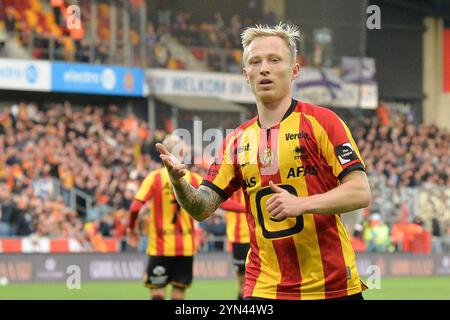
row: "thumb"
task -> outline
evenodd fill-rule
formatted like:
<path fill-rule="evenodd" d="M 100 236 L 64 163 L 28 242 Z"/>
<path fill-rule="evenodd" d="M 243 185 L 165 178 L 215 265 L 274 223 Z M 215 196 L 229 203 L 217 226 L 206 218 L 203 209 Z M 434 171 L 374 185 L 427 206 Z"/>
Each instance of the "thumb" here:
<path fill-rule="evenodd" d="M 158 151 L 162 154 L 164 154 L 170 156 L 171 154 L 163 144 L 159 143 L 158 142 L 155 146 Z"/>
<path fill-rule="evenodd" d="M 269 185 L 272 190 L 276 193 L 280 193 L 285 191 L 285 190 L 276 185 L 271 181 L 269 181 Z"/>

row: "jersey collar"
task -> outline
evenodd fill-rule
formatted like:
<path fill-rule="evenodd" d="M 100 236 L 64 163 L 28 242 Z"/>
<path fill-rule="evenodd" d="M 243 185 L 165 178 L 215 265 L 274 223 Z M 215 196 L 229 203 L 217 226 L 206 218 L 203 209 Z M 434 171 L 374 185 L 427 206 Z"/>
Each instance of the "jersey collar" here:
<path fill-rule="evenodd" d="M 297 104 L 297 100 L 293 99 L 292 98 L 290 106 L 282 118 L 280 122 L 287 118 L 290 114 L 294 111 Z M 258 115 L 257 122 L 258 125 L 261 129 L 261 124 Z M 269 127 L 268 129 L 270 129 Z"/>

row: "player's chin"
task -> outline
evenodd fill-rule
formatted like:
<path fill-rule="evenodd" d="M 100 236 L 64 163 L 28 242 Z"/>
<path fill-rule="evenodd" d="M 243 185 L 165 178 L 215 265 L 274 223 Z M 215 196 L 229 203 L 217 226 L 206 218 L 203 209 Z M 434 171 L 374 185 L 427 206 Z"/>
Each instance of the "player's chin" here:
<path fill-rule="evenodd" d="M 258 93 L 258 97 L 261 102 L 266 103 L 271 103 L 277 100 L 277 95 L 271 90 L 267 90 L 263 91 L 259 91 Z"/>

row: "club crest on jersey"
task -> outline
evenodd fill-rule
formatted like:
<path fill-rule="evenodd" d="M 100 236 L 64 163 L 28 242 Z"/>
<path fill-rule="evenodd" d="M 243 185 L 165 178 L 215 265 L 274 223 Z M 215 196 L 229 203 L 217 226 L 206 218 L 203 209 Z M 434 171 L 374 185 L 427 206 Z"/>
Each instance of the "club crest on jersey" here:
<path fill-rule="evenodd" d="M 263 167 L 265 167 L 270 166 L 273 162 L 273 154 L 271 150 L 271 148 L 266 147 L 263 151 L 261 155 L 261 163 Z"/>

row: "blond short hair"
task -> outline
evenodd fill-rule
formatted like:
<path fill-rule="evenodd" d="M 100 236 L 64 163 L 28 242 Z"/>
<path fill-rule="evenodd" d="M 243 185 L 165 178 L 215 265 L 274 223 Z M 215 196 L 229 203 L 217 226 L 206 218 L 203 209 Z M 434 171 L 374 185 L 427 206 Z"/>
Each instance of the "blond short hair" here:
<path fill-rule="evenodd" d="M 241 35 L 243 50 L 243 62 L 245 66 L 245 64 L 248 53 L 248 48 L 251 42 L 255 39 L 260 37 L 273 36 L 280 37 L 286 44 L 289 50 L 290 54 L 294 62 L 297 55 L 297 46 L 296 42 L 301 40 L 301 35 L 298 26 L 280 23 L 277 25 L 271 27 L 267 25 L 256 25 L 253 27 L 247 27 Z"/>

